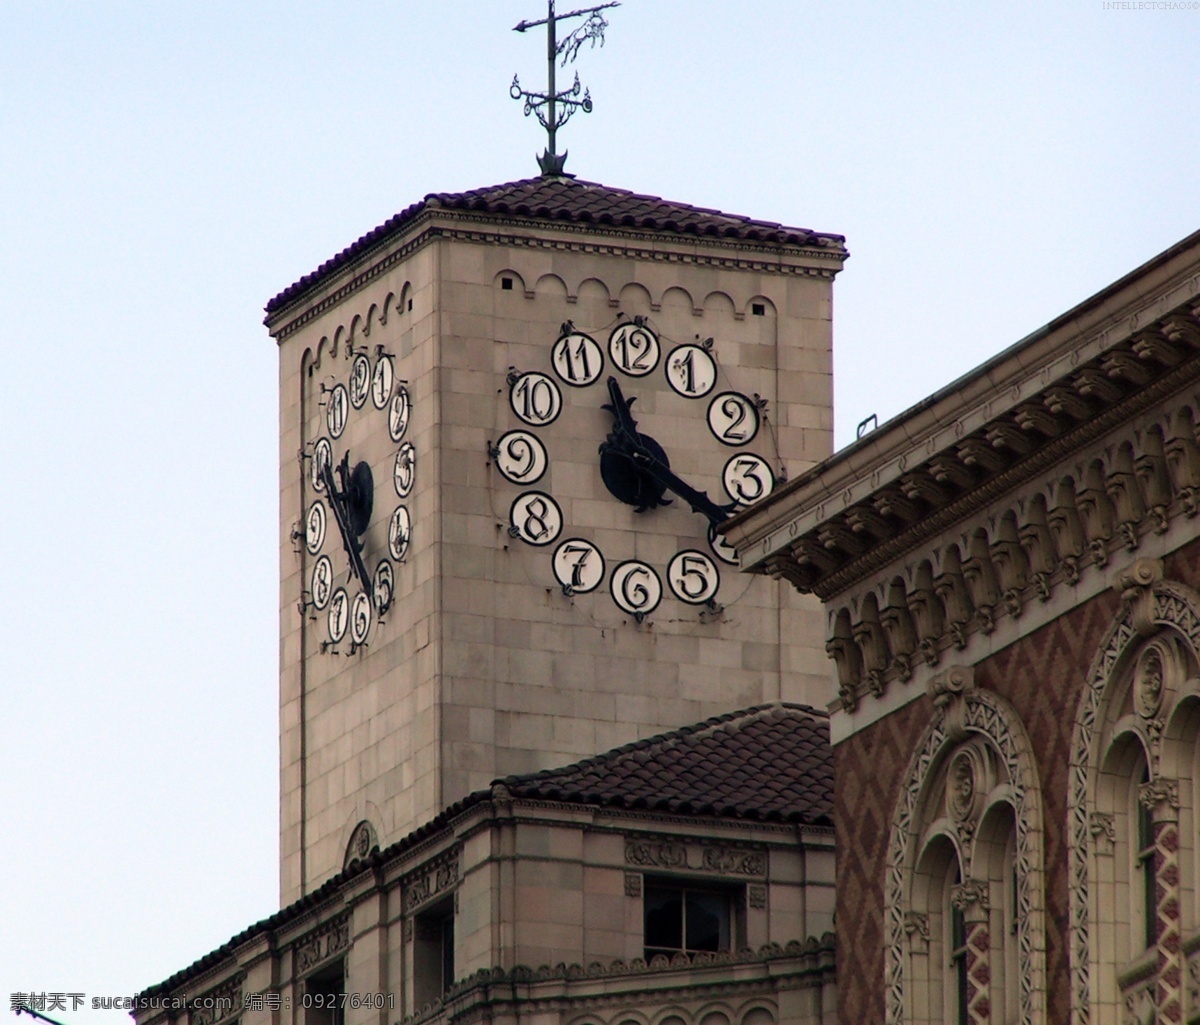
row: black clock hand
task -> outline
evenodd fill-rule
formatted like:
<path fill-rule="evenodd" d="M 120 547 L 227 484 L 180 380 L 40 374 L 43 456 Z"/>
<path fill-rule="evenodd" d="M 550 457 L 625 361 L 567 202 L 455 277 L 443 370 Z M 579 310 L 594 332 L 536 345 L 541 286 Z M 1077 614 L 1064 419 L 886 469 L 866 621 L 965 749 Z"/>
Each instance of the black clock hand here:
<path fill-rule="evenodd" d="M 692 487 L 671 470 L 665 452 L 652 437 L 640 434 L 630 411 L 634 398 L 626 400 L 616 379 L 610 376 L 607 380 L 611 403 L 604 406 L 614 417 L 613 431 L 600 447 L 602 476 L 610 491 L 623 502 L 639 505 L 639 511 L 670 501 L 660 497 L 668 489 L 689 504 L 693 511 L 705 515 L 713 527 L 728 518 L 734 505 L 723 507 L 712 501 L 705 492 Z M 643 486 L 648 478 L 657 485 L 649 489 Z M 635 471 L 632 475 L 628 472 L 629 466 Z"/>
<path fill-rule="evenodd" d="M 343 480 L 344 487 L 341 491 L 336 487 L 331 465 L 327 462 L 321 466 L 321 477 L 327 491 L 334 514 L 350 564 L 352 574 L 358 577 L 368 595 L 372 594 L 372 583 L 361 556 L 362 544 L 357 539 L 351 526 L 347 500 L 349 488 L 346 484 L 348 457 L 347 452 L 338 468 Z"/>
<path fill-rule="evenodd" d="M 697 489 L 688 484 L 672 471 L 670 467 L 643 446 L 635 445 L 632 454 L 633 463 L 666 488 L 688 503 L 693 511 L 705 515 L 713 527 L 728 519 L 734 507 L 734 502 L 727 506 L 720 506 L 711 500 L 706 492 Z"/>

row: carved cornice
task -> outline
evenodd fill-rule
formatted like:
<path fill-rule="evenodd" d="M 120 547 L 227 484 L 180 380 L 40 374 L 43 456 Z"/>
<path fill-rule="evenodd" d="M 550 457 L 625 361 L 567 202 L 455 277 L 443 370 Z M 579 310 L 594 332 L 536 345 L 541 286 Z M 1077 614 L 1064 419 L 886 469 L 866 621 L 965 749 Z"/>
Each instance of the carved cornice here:
<path fill-rule="evenodd" d="M 779 574 L 783 560 L 794 562 L 789 578 L 805 581 L 799 590 L 814 593 L 826 600 L 842 592 L 978 512 L 1031 477 L 1048 470 L 1120 425 L 1200 378 L 1200 357 L 1194 357 L 1091 419 L 1043 443 L 1026 456 L 968 490 L 954 495 L 947 487 L 944 503 L 931 503 L 927 492 L 921 494 L 927 501 L 913 508 L 913 522 L 897 524 L 895 535 L 881 539 L 867 538 L 868 544 L 861 552 L 846 551 L 829 542 L 828 522 L 840 523 L 856 506 L 832 516 L 821 527 L 827 539 L 820 544 L 825 555 L 824 566 L 807 557 L 805 546 L 816 538 L 815 530 L 794 539 L 788 552 L 773 553 L 770 571 Z M 900 479 L 899 486 L 921 474 L 923 465 Z"/>
<path fill-rule="evenodd" d="M 1146 638 L 1155 632 L 1153 590 L 1163 573 L 1161 558 L 1142 558 L 1108 570 L 1101 581 L 1097 572 L 1149 541 L 1160 553 L 1194 538 L 1195 493 L 1200 490 L 1200 453 L 1189 399 L 1178 395 L 1174 406 L 1162 406 L 1069 464 L 1061 463 L 977 516 L 940 535 L 937 544 L 919 548 L 858 593 L 849 595 L 831 609 L 827 649 L 836 662 L 842 707 L 853 712 L 864 695 L 885 696 L 890 682 L 908 680 L 916 653 L 932 668 L 950 651 L 965 649 L 974 634 L 991 634 L 1003 622 L 1010 637 L 1012 623 L 1023 616 L 1026 631 L 1045 621 L 1038 606 L 1051 600 L 1060 587 L 1084 587 L 1089 595 L 1110 585 L 1130 610 L 1134 630 Z M 905 622 L 904 631 L 873 630 L 876 619 Z M 1146 689 L 1156 684 L 1153 664 L 1143 666 Z M 1148 710 L 1154 695 L 1147 689 L 1139 696 Z M 1197 450 L 1194 461 L 1184 451 L 1189 444 Z M 1130 479 L 1129 466 L 1136 467 L 1137 480 Z M 1162 667 L 1174 663 L 1163 652 Z"/>
<path fill-rule="evenodd" d="M 436 209 L 424 212 L 394 236 L 381 240 L 377 247 L 362 254 L 353 266 L 359 269 L 314 304 L 305 305 L 312 293 L 304 293 L 283 309 L 271 314 L 263 320 L 278 344 L 312 320 L 343 301 L 431 242 L 443 239 L 494 246 L 543 249 L 660 262 L 678 263 L 774 274 L 816 277 L 832 280 L 847 257 L 845 248 L 811 247 L 786 247 L 793 259 L 814 260 L 837 264 L 831 267 L 813 267 L 782 260 L 779 246 L 738 239 L 732 242 L 706 236 L 682 236 L 670 232 L 658 237 L 648 230 L 568 223 L 531 223 L 526 220 Z M 718 255 L 731 250 L 761 254 L 761 258 Z M 596 238 L 602 232 L 605 241 L 584 241 L 584 237 Z M 313 286 L 316 292 L 330 283 L 323 281 Z M 533 232 L 554 233 L 555 237 L 541 237 Z M 461 226 L 447 226 L 446 222 L 461 222 Z M 397 246 L 397 238 L 409 238 Z"/>

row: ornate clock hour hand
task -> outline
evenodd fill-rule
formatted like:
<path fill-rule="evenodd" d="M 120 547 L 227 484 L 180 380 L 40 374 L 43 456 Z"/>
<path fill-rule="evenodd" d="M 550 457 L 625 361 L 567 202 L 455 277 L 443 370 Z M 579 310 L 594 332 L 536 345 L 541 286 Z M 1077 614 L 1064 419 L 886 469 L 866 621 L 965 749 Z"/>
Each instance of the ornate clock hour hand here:
<path fill-rule="evenodd" d="M 652 437 L 640 435 L 630 411 L 634 398 L 625 399 L 615 378 L 610 376 L 607 381 L 611 402 L 601 407 L 612 413 L 614 419 L 613 430 L 599 447 L 601 478 L 612 495 L 624 503 L 636 506 L 638 513 L 671 502 L 664 498 L 665 486 L 643 472 L 634 463 L 634 451 L 651 451 L 664 465 L 668 463 L 666 453 Z"/>
<path fill-rule="evenodd" d="M 362 543 L 359 538 L 365 527 L 370 515 L 370 497 L 373 490 L 370 486 L 370 471 L 367 463 L 360 463 L 350 472 L 348 463 L 349 455 L 347 451 L 338 467 L 338 473 L 342 480 L 342 489 L 336 486 L 331 465 L 326 462 L 321 468 L 321 477 L 326 489 L 350 564 L 351 573 L 360 580 L 367 594 L 371 595 L 373 590 L 371 578 L 361 557 Z"/>
<path fill-rule="evenodd" d="M 713 527 L 729 517 L 734 505 L 722 507 L 711 500 L 706 493 L 689 485 L 671 470 L 666 453 L 654 438 L 640 433 L 630 411 L 634 398 L 626 400 L 616 379 L 610 376 L 607 381 L 611 402 L 602 407 L 612 413 L 614 418 L 613 430 L 600 448 L 602 477 L 610 492 L 621 501 L 639 506 L 638 512 L 670 502 L 662 496 L 668 489 L 688 503 L 693 511 L 705 515 Z"/>

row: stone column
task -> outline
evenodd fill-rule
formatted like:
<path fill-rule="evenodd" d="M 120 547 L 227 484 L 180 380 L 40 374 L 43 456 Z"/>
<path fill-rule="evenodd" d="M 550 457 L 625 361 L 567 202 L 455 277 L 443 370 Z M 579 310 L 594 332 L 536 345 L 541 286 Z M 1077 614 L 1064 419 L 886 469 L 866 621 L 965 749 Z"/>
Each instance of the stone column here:
<path fill-rule="evenodd" d="M 1154 849 L 1156 953 L 1155 1021 L 1162 1023 L 1182 1023 L 1182 1000 L 1183 972 L 1181 914 L 1179 808 L 1178 781 L 1171 779 L 1159 778 L 1142 785 L 1139 790 L 1139 801 L 1152 812 Z"/>
<path fill-rule="evenodd" d="M 990 937 L 988 919 L 988 882 L 977 880 L 967 880 L 953 889 L 951 899 L 954 907 L 962 912 L 965 928 L 967 989 L 967 1020 L 973 1025 L 991 1025 L 990 986 Z"/>

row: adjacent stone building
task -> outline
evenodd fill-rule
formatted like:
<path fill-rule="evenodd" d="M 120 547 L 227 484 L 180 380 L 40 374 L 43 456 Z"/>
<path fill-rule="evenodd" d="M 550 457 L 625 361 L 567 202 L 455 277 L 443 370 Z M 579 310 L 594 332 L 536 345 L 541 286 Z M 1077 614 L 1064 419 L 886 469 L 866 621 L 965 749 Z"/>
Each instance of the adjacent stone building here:
<path fill-rule="evenodd" d="M 243 1023 L 522 1021 L 576 1025 L 665 1022 L 749 1025 L 833 1022 L 832 760 L 825 715 L 804 706 L 772 704 L 716 718 L 562 768 L 502 779 L 452 805 L 412 834 L 381 850 L 372 826 L 364 822 L 351 835 L 343 869 L 320 887 L 142 995 L 141 1025 Z"/>
<path fill-rule="evenodd" d="M 838 697 L 830 717 L 836 772 L 838 996 L 840 1022 L 1142 1023 L 1200 1021 L 1200 869 L 1197 810 L 1200 788 L 1200 240 L 1197 233 L 785 487 L 735 521 L 727 533 L 748 567 L 777 575 L 826 603 L 826 648 L 836 667 Z"/>

